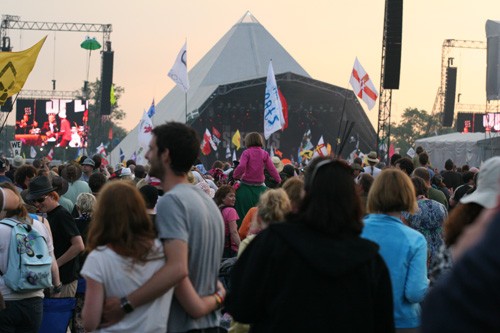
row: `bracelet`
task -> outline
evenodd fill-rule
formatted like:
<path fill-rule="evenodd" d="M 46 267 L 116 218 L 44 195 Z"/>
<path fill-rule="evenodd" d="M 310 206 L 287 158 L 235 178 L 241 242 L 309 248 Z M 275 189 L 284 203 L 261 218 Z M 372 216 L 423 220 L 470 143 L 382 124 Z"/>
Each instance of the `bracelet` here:
<path fill-rule="evenodd" d="M 221 301 L 221 303 L 224 303 L 225 298 L 223 294 L 220 290 L 217 290 L 215 294 L 216 295 L 218 296 Z"/>
<path fill-rule="evenodd" d="M 218 294 L 216 293 L 214 293 L 213 296 L 215 297 L 217 308 L 220 308 L 222 305 L 222 300 Z"/>
<path fill-rule="evenodd" d="M 63 285 L 61 281 L 57 286 L 53 286 L 52 289 L 52 294 L 56 294 L 60 293 L 62 289 L 62 285 Z"/>

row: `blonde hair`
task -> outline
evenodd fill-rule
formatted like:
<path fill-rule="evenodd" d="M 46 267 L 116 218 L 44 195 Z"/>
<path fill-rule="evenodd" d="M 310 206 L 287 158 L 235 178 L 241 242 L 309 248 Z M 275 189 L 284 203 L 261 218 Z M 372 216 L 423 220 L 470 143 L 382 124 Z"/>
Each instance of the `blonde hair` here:
<path fill-rule="evenodd" d="M 287 194 L 293 208 L 297 209 L 299 208 L 305 194 L 304 187 L 304 182 L 301 178 L 297 177 L 291 177 L 286 180 L 282 186 L 282 188 Z"/>
<path fill-rule="evenodd" d="M 75 205 L 77 206 L 79 211 L 82 213 L 92 214 L 96 201 L 96 199 L 94 195 L 90 193 L 80 193 L 77 197 Z"/>
<path fill-rule="evenodd" d="M 375 179 L 369 191 L 367 202 L 367 213 L 385 213 L 407 211 L 411 214 L 414 214 L 417 209 L 416 192 L 413 184 L 409 176 L 401 170 L 392 168 L 390 169 L 384 169 Z"/>
<path fill-rule="evenodd" d="M 264 228 L 270 224 L 276 222 L 280 222 L 284 220 L 286 215 L 291 211 L 291 204 L 287 194 L 283 189 L 279 188 L 277 189 L 272 189 L 268 190 L 262 194 L 257 205 L 258 211 L 257 213 L 262 221 L 261 227 Z"/>

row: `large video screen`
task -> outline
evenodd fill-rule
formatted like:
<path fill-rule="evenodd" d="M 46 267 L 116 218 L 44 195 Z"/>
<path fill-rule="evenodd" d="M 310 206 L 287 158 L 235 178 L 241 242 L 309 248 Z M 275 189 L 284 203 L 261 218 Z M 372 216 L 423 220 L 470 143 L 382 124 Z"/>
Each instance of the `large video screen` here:
<path fill-rule="evenodd" d="M 23 141 L 24 145 L 39 146 L 52 145 L 58 147 L 87 147 L 88 129 L 88 103 L 82 100 L 42 99 L 18 99 L 16 103 L 16 116 L 15 139 Z"/>
<path fill-rule="evenodd" d="M 500 113 L 489 113 L 485 114 L 481 113 L 471 113 L 459 112 L 457 115 L 456 127 L 458 132 L 485 132 L 489 131 L 494 132 L 500 132 Z"/>

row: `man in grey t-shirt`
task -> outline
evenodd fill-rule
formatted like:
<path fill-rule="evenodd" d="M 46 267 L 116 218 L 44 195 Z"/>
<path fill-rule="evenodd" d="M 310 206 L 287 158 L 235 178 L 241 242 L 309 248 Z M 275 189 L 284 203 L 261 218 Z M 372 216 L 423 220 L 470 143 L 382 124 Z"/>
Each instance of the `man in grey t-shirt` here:
<path fill-rule="evenodd" d="M 187 175 L 198 155 L 200 144 L 197 134 L 192 128 L 180 123 L 171 122 L 153 128 L 153 136 L 146 157 L 151 165 L 150 176 L 160 178 L 165 194 L 159 199 L 157 206 L 156 226 L 159 238 L 163 241 L 166 263 L 154 276 L 138 289 L 120 299 L 112 298 L 107 299 L 104 310 L 104 325 L 110 325 L 122 319 L 124 315 L 133 311 L 135 307 L 148 303 L 176 285 L 175 296 L 170 309 L 168 332 L 219 332 L 219 314 L 217 310 L 226 292 L 218 289 L 217 277 L 223 250 L 224 236 L 224 224 L 219 210 L 211 198 L 202 191 L 188 183 Z M 201 296 L 204 302 L 199 302 Z"/>

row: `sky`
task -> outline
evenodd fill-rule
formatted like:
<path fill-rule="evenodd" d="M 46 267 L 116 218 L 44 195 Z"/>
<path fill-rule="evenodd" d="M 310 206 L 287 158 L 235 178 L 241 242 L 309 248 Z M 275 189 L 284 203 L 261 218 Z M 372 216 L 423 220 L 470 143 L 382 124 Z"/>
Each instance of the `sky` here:
<path fill-rule="evenodd" d="M 223 0 L 210 1 L 204 0 L 171 1 L 159 0 L 132 1 L 102 0 L 73 1 L 61 0 L 2 0 L 0 15 L 17 15 L 23 21 L 112 24 L 111 42 L 114 53 L 113 83 L 126 89 L 118 104 L 127 116 L 120 124 L 129 131 L 137 125 L 144 110 L 148 108 L 153 98 L 158 103 L 175 85 L 167 76 L 184 41 L 188 41 L 188 69 L 192 68 L 231 27 L 248 11 L 260 22 L 314 79 L 347 88 L 355 57 L 360 61 L 378 89 L 380 85 L 381 52 L 385 1 L 379 0 L 340 1 L 326 0 L 301 1 Z M 405 109 L 411 107 L 431 112 L 440 83 L 442 47 L 444 39 L 486 41 L 485 24 L 487 19 L 500 20 L 500 0 L 431 0 L 403 1 L 403 31 L 400 88 L 393 91 L 392 120 L 397 122 Z M 52 90 L 52 78 L 57 80 L 57 90 L 72 91 L 80 89 L 86 79 L 89 54 L 79 46 L 87 35 L 102 42 L 102 33 L 58 32 L 7 30 L 14 52 L 28 48 L 44 36 L 49 35 L 24 89 L 35 90 Z M 454 49 L 448 55 L 455 58 L 454 65 L 458 67 L 457 92 L 461 94 L 461 103 L 485 105 L 486 50 Z M 100 77 L 100 54 L 96 50 L 90 55 L 89 82 Z M 376 131 L 378 107 L 370 111 L 362 104 Z M 14 124 L 14 117 L 10 115 L 9 123 Z"/>

